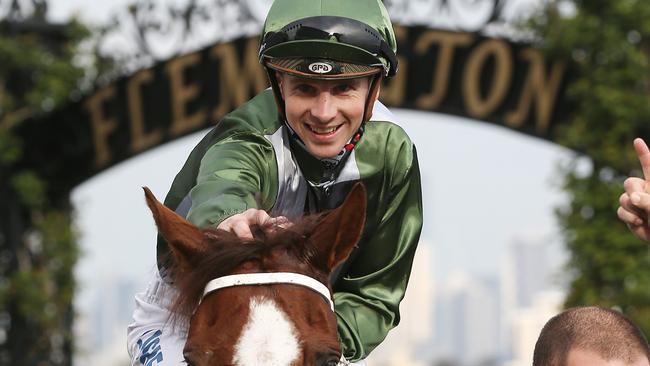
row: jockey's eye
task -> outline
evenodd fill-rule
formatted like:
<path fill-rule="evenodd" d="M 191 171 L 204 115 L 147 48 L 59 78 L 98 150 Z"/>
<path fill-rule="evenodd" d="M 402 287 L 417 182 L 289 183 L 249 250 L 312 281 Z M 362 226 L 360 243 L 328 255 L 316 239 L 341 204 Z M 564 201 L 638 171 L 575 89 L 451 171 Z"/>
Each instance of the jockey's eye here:
<path fill-rule="evenodd" d="M 303 94 L 308 95 L 315 94 L 317 89 L 313 86 L 309 84 L 305 83 L 301 83 L 301 84 L 296 85 L 295 89 L 300 93 Z"/>
<path fill-rule="evenodd" d="M 334 92 L 337 94 L 343 94 L 348 92 L 352 90 L 354 86 L 348 83 L 338 84 L 334 89 Z"/>

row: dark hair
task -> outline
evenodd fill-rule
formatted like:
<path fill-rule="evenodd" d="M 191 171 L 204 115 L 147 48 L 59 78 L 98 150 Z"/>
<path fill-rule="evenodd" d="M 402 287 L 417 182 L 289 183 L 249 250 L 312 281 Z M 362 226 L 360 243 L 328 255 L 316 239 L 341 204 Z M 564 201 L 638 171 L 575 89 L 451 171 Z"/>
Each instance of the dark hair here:
<path fill-rule="evenodd" d="M 533 366 L 562 366 L 566 365 L 569 352 L 572 348 L 578 348 L 594 352 L 606 360 L 620 360 L 629 364 L 644 356 L 650 361 L 650 347 L 642 331 L 630 320 L 622 314 L 614 310 L 592 306 L 590 307 L 578 307 L 567 310 L 551 318 L 544 326 L 536 343 L 533 358 Z"/>

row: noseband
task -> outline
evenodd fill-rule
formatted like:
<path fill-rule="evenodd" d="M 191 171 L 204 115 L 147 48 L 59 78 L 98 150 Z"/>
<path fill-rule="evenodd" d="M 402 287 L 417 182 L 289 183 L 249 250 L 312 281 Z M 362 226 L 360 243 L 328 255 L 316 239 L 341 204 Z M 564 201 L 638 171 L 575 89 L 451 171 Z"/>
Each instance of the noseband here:
<path fill-rule="evenodd" d="M 318 293 L 328 301 L 331 310 L 334 311 L 334 304 L 331 298 L 331 294 L 329 290 L 325 285 L 311 277 L 297 273 L 283 272 L 274 272 L 270 273 L 255 273 L 231 275 L 220 277 L 210 281 L 206 284 L 202 298 L 210 293 L 223 288 L 247 285 L 287 284 L 291 284 L 306 287 Z"/>

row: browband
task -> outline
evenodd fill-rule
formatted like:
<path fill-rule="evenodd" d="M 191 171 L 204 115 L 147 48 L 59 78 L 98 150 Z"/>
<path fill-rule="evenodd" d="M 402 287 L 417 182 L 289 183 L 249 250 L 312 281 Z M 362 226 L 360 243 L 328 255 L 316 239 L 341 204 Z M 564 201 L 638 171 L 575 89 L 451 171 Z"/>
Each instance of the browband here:
<path fill-rule="evenodd" d="M 332 311 L 334 311 L 334 304 L 331 298 L 331 294 L 329 290 L 325 285 L 311 277 L 301 274 L 286 272 L 274 272 L 270 273 L 257 273 L 230 275 L 217 278 L 210 281 L 206 284 L 202 298 L 208 294 L 219 289 L 230 287 L 248 285 L 284 284 L 294 284 L 309 288 L 317 292 L 325 298 L 328 302 Z"/>

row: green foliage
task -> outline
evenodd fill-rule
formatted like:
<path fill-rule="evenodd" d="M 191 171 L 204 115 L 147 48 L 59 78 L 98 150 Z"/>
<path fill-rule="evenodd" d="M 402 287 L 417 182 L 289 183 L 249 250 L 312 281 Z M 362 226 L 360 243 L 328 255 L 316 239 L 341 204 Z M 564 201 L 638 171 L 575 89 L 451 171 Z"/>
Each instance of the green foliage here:
<path fill-rule="evenodd" d="M 45 204 L 46 200 L 45 193 L 45 185 L 32 171 L 22 171 L 15 174 L 11 179 L 12 187 L 23 203 L 28 207 L 35 209 L 37 209 Z"/>
<path fill-rule="evenodd" d="M 645 316 L 650 310 L 650 257 L 647 246 L 631 235 L 625 225 L 617 219 L 615 213 L 621 191 L 621 182 L 610 168 L 600 168 L 583 175 L 577 174 L 575 169 L 568 169 L 565 173 L 565 182 L 564 187 L 572 196 L 571 204 L 557 212 L 571 256 L 567 269 L 573 280 L 566 301 L 566 306 L 591 305 L 596 304 L 608 307 L 617 307 L 630 316 L 645 330 L 650 330 L 650 317 Z"/>
<path fill-rule="evenodd" d="M 0 19 L 0 114 L 0 208 L 2 212 L 0 226 L 0 320 L 0 332 L 5 332 L 6 337 L 0 337 L 0 364 L 32 364 L 71 365 L 73 343 L 72 330 L 73 302 L 76 286 L 73 269 L 80 255 L 67 197 L 51 197 L 48 193 L 48 185 L 32 171 L 23 167 L 18 171 L 14 165 L 20 158 L 22 149 L 30 148 L 29 141 L 20 141 L 10 130 L 27 118 L 45 113 L 69 101 L 75 93 L 79 95 L 83 86 L 88 86 L 91 79 L 112 63 L 107 59 L 95 56 L 84 43 L 92 36 L 89 28 L 76 21 L 56 25 L 41 23 L 48 31 L 37 31 L 44 28 L 13 27 L 6 20 Z M 14 24 L 29 19 L 32 23 L 44 20 L 35 14 L 33 18 L 13 19 Z"/>
<path fill-rule="evenodd" d="M 8 131 L 0 127 L 0 166 L 7 165 L 16 161 L 20 157 L 21 151 L 17 139 L 12 136 Z"/>
<path fill-rule="evenodd" d="M 73 22 L 66 26 L 61 35 L 66 38 L 65 42 L 58 44 L 53 41 L 33 33 L 4 35 L 0 33 L 0 62 L 3 66 L 0 70 L 0 126 L 7 128 L 29 116 L 51 111 L 54 107 L 68 100 L 71 91 L 76 89 L 86 72 L 83 68 L 75 65 L 74 60 L 81 40 L 89 35 L 89 31 L 79 23 Z"/>
<path fill-rule="evenodd" d="M 539 36 L 539 46 L 551 57 L 570 58 L 573 62 L 574 81 L 568 87 L 567 96 L 572 107 L 571 114 L 561 125 L 558 136 L 561 143 L 589 156 L 591 161 L 577 155 L 575 161 L 564 169 L 564 188 L 569 194 L 572 202 L 558 210 L 558 216 L 571 257 L 567 267 L 571 283 L 565 306 L 589 305 L 594 304 L 620 308 L 650 335 L 650 257 L 647 246 L 632 235 L 616 216 L 619 197 L 623 191 L 622 182 L 627 175 L 639 175 L 639 164 L 631 144 L 635 136 L 650 137 L 650 2 L 643 0 L 598 1 L 592 0 L 550 1 L 540 15 L 531 21 L 531 26 Z M 572 4 L 573 11 L 559 11 Z"/>
<path fill-rule="evenodd" d="M 29 256 L 29 265 L 23 265 L 17 272 L 12 275 L 10 289 L 22 314 L 29 318 L 38 322 L 48 328 L 56 328 L 61 327 L 61 316 L 72 302 L 75 288 L 75 283 L 72 270 L 79 256 L 79 251 L 76 241 L 77 235 L 73 229 L 69 212 L 50 210 L 44 215 L 35 218 L 33 227 L 26 235 L 26 247 L 18 254 L 25 262 Z"/>

